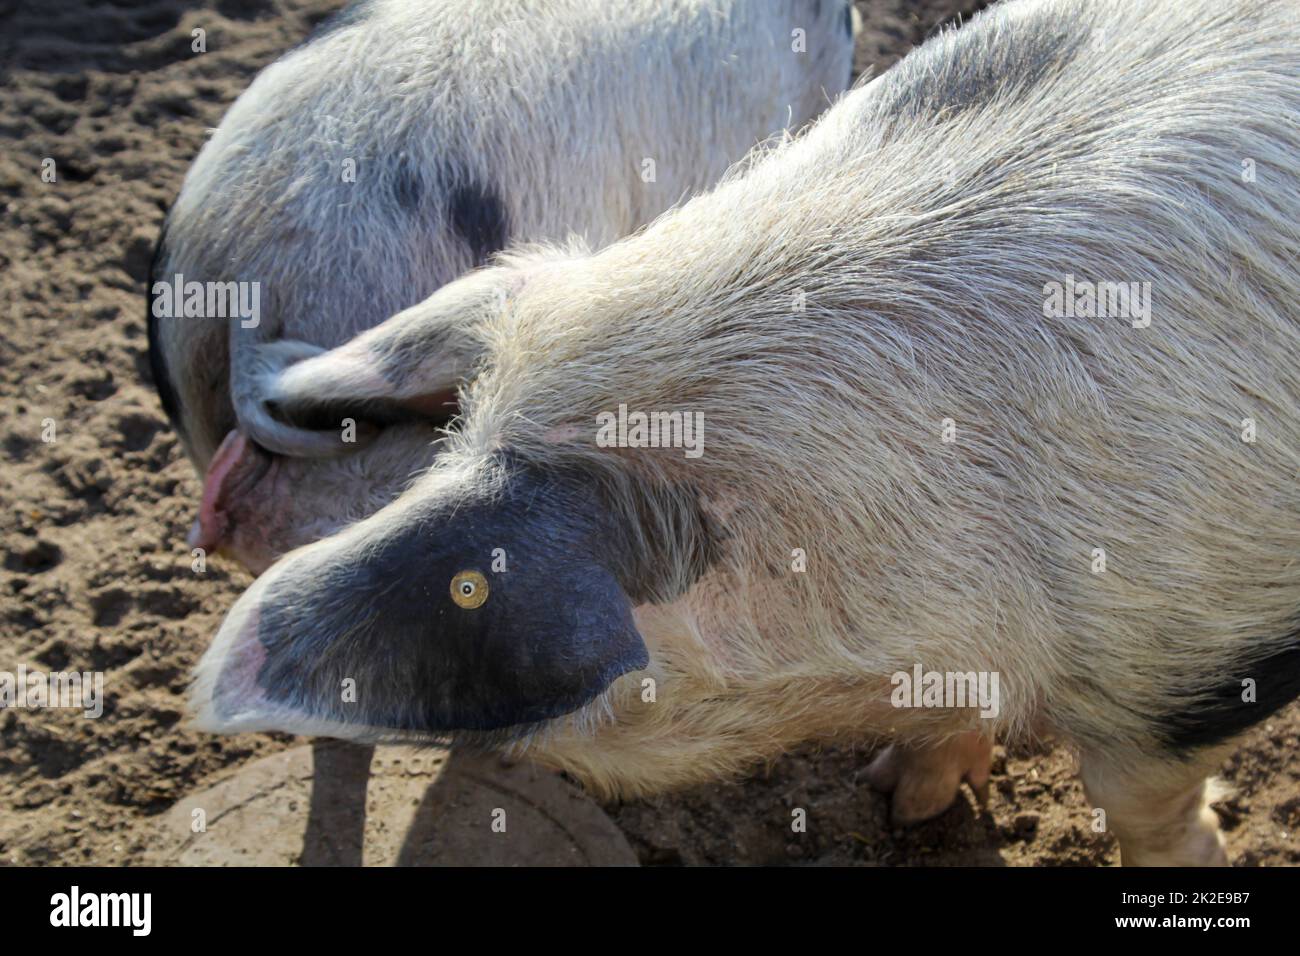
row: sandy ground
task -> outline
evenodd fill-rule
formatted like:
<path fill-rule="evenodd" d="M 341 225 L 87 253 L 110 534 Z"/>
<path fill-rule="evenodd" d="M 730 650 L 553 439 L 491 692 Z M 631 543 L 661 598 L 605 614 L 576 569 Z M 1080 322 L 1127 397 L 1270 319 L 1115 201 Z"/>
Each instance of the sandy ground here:
<path fill-rule="evenodd" d="M 206 135 L 253 76 L 339 5 L 338 0 L 37 0 L 0 2 L 0 399 L 0 670 L 102 670 L 107 702 L 101 720 L 57 710 L 0 710 L 0 862 L 131 864 L 144 856 L 151 821 L 184 795 L 291 741 L 280 736 L 215 737 L 184 730 L 183 691 L 190 668 L 248 577 L 218 558 L 196 575 L 183 542 L 200 490 L 148 382 L 143 293 L 148 261 L 163 214 Z M 999 749 L 991 805 L 981 812 L 968 799 L 931 823 L 903 830 L 889 826 L 886 801 L 857 782 L 870 754 L 843 749 L 806 750 L 787 756 L 743 781 L 607 808 L 645 864 L 1096 864 L 1116 861 L 1113 840 L 1090 830 L 1091 817 L 1065 751 L 1006 754 Z M 1293 706 L 1251 734 L 1223 772 L 1238 794 L 1221 806 L 1232 859 L 1241 865 L 1300 863 L 1300 707 Z M 867 27 L 859 42 L 858 67 L 882 70 L 946 19 L 979 6 L 971 0 L 871 0 L 859 2 Z M 808 810 L 808 833 L 795 839 L 788 826 L 795 806 Z M 208 53 L 191 53 L 191 29 L 206 29 Z M 41 180 L 43 159 L 55 160 L 57 181 Z M 41 440 L 50 419 L 57 440 Z"/>

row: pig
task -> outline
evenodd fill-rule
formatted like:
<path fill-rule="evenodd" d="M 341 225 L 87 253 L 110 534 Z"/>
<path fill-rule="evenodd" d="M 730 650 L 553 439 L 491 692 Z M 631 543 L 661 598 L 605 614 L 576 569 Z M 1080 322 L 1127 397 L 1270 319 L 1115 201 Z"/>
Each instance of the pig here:
<path fill-rule="evenodd" d="M 352 4 L 303 45 L 264 70 L 230 110 L 196 160 L 167 219 L 151 271 L 148 320 L 151 370 L 165 408 L 206 487 L 190 544 L 230 552 L 256 574 L 282 553 L 377 511 L 432 462 L 442 426 L 454 413 L 455 387 L 473 365 L 442 363 L 447 377 L 406 405 L 372 403 L 361 418 L 284 422 L 252 399 L 259 374 L 345 342 L 511 246 L 577 237 L 597 248 L 631 232 L 682 198 L 709 187 L 754 144 L 815 117 L 850 81 L 855 15 L 848 0 L 749 2 L 745 0 L 552 0 L 527 6 L 459 0 L 370 0 Z M 337 459 L 357 428 L 366 451 Z M 210 296 L 181 314 L 191 285 Z"/>
<path fill-rule="evenodd" d="M 466 741 L 563 769 L 600 795 L 647 795 L 739 773 L 806 740 L 889 743 L 867 772 L 902 821 L 941 813 L 967 784 L 986 791 L 991 741 L 1059 740 L 1077 752 L 1091 823 L 1103 818 L 1127 865 L 1226 863 L 1207 778 L 1243 732 L 1300 695 L 1300 274 L 1300 25 L 1291 3 L 1272 0 L 1012 0 L 932 39 L 878 79 L 847 94 L 803 135 L 762 151 L 712 189 L 605 249 L 530 251 L 498 266 L 506 299 L 469 328 L 484 356 L 436 464 L 377 514 L 281 558 L 236 601 L 196 670 L 191 699 L 198 725 L 214 731 L 278 730 L 363 740 Z M 355 340 L 263 379 L 261 399 L 292 417 L 327 401 L 411 391 L 410 369 L 444 351 L 456 283 Z M 682 423 L 655 442 L 634 414 Z"/>

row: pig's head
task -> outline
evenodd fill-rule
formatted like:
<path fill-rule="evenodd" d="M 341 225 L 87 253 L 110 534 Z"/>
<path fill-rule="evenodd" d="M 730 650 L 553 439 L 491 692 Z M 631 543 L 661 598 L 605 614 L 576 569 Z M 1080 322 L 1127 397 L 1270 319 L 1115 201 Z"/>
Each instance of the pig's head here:
<path fill-rule="evenodd" d="M 561 737 L 560 726 L 605 729 L 620 721 L 635 692 L 622 675 L 672 662 L 675 655 L 648 647 L 636 624 L 649 604 L 669 605 L 685 594 L 716 559 L 718 535 L 689 478 L 591 445 L 595 430 L 574 425 L 552 428 L 532 421 L 537 407 L 523 396 L 535 370 L 549 369 L 548 378 L 568 383 L 573 362 L 566 352 L 520 337 L 519 321 L 535 314 L 533 302 L 572 292 L 573 270 L 539 264 L 506 308 L 482 324 L 483 369 L 463 392 L 465 417 L 449 431 L 431 467 L 383 510 L 280 558 L 233 607 L 196 674 L 192 700 L 201 727 L 216 731 L 275 730 L 370 741 L 467 739 L 488 743 Z M 416 395 L 442 340 L 444 322 L 415 310 L 365 333 L 366 350 L 352 343 L 305 360 L 279 379 L 273 396 L 279 415 L 304 419 L 317 402 Z M 569 424 L 593 419 L 568 408 Z M 556 312 L 561 330 L 571 330 L 563 308 Z M 402 362 L 417 364 L 417 375 L 401 374 Z"/>
<path fill-rule="evenodd" d="M 647 651 L 632 621 L 624 536 L 594 487 L 499 455 L 470 467 L 441 461 L 405 497 L 352 528 L 287 555 L 256 581 L 231 610 L 198 669 L 192 694 L 200 728 L 222 731 L 277 730 L 368 740 L 431 740 L 478 732 L 523 731 L 589 704 L 621 675 L 647 666 Z"/>
<path fill-rule="evenodd" d="M 482 346 L 475 335 L 486 314 L 501 307 L 518 281 L 518 269 L 502 266 L 481 270 L 446 285 L 420 303 L 332 351 L 293 340 L 275 340 L 238 349 L 232 391 L 238 422 L 207 465 L 202 503 L 189 538 L 190 546 L 231 555 L 256 575 L 288 551 L 327 536 L 374 513 L 393 500 L 435 461 L 444 427 L 457 415 L 457 390 L 472 378 Z"/>

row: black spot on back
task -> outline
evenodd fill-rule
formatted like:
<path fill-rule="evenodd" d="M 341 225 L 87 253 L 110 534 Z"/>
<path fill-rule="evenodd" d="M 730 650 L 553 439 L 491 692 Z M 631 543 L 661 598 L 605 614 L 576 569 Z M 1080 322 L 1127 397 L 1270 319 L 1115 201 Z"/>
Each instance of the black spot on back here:
<path fill-rule="evenodd" d="M 159 320 L 154 314 L 152 289 L 156 279 L 157 270 L 165 255 L 165 245 L 168 223 L 165 217 L 152 257 L 145 291 L 145 300 L 149 366 L 151 375 L 163 409 L 177 432 L 183 434 L 183 426 L 180 415 L 180 402 L 160 343 Z"/>
<path fill-rule="evenodd" d="M 302 49 L 317 41 L 340 32 L 348 28 L 359 25 L 365 22 L 373 5 L 373 0 L 354 0 L 342 8 L 324 17 L 316 23 L 308 35 L 286 51 L 286 55 Z M 309 24 L 315 18 L 308 18 Z"/>
<path fill-rule="evenodd" d="M 991 103 L 994 99 L 1023 97 L 1079 54 L 1092 35 L 1086 24 L 1064 23 L 1055 11 L 1009 11 L 993 8 L 956 32 L 924 44 L 889 71 L 881 108 L 883 114 L 900 118 L 945 117 Z"/>
<path fill-rule="evenodd" d="M 452 188 L 448 198 L 448 212 L 450 225 L 468 243 L 475 266 L 481 265 L 492 255 L 505 247 L 508 233 L 507 213 L 500 197 L 492 188 L 475 182 Z"/>
<path fill-rule="evenodd" d="M 351 2 L 319 23 L 301 45 L 306 45 L 366 21 L 374 0 L 353 0 Z"/>
<path fill-rule="evenodd" d="M 1269 717 L 1300 696 L 1300 630 L 1296 631 L 1287 647 L 1255 662 L 1241 665 L 1240 672 L 1225 676 L 1211 692 L 1190 703 L 1187 709 L 1165 717 L 1163 735 L 1168 746 L 1177 753 L 1188 753 L 1229 740 Z M 1242 700 L 1244 689 L 1242 682 L 1247 679 L 1255 681 L 1255 701 L 1249 702 Z"/>

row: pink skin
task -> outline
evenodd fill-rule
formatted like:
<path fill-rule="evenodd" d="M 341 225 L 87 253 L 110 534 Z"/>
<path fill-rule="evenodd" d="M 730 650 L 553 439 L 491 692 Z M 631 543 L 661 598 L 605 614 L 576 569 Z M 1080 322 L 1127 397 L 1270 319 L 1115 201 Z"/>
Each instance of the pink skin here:
<path fill-rule="evenodd" d="M 281 498 L 279 461 L 260 449 L 241 432 L 232 430 L 225 438 L 212 459 L 205 481 L 199 514 L 187 538 L 190 547 L 203 549 L 209 553 L 220 552 L 233 556 L 255 574 L 260 574 L 286 549 L 276 549 L 271 543 L 277 531 L 286 531 L 271 504 Z"/>
<path fill-rule="evenodd" d="M 432 426 L 414 423 L 383 428 L 366 446 L 355 453 L 331 459 L 286 457 L 269 453 L 240 431 L 229 432 L 210 462 L 198 516 L 188 538 L 190 547 L 231 556 L 257 576 L 287 552 L 325 537 L 351 523 L 370 516 L 397 497 L 410 481 L 433 464 L 439 432 Z"/>
<path fill-rule="evenodd" d="M 873 789 L 891 794 L 891 818 L 895 824 L 917 823 L 940 815 L 956 801 L 963 781 L 970 786 L 981 806 L 987 805 L 992 757 L 992 742 L 976 732 L 966 732 L 936 743 L 920 746 L 892 745 L 880 753 L 866 770 L 866 781 Z"/>

